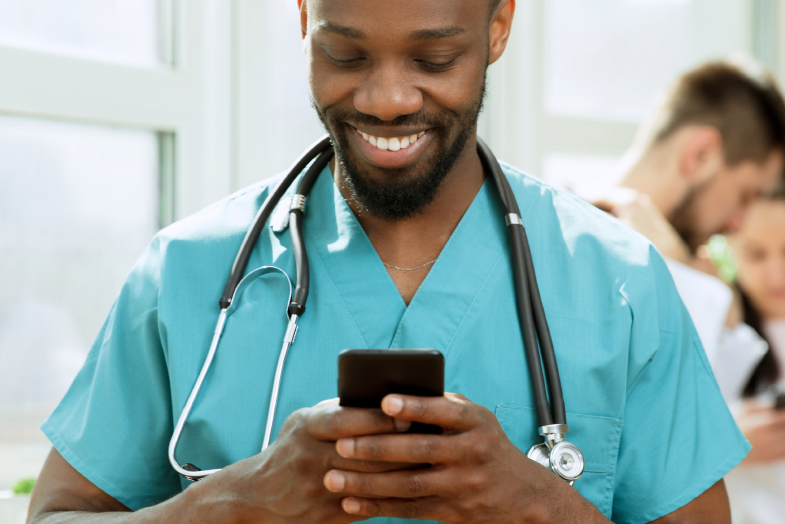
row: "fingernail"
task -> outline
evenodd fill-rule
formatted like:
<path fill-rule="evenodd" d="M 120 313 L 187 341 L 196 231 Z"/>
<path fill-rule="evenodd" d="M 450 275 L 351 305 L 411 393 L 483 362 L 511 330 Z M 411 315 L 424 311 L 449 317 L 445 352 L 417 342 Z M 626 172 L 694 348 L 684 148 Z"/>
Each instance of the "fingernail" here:
<path fill-rule="evenodd" d="M 342 505 L 343 509 L 348 513 L 355 514 L 359 513 L 360 509 L 360 504 L 358 500 L 351 498 L 347 498 L 343 500 Z"/>
<path fill-rule="evenodd" d="M 346 480 L 344 476 L 340 473 L 334 470 L 328 472 L 325 478 L 325 485 L 330 491 L 337 492 L 343 491 L 345 487 Z"/>
<path fill-rule="evenodd" d="M 411 425 L 411 422 L 395 418 L 393 418 L 394 425 L 397 431 L 402 433 L 410 429 Z"/>
<path fill-rule="evenodd" d="M 398 414 L 402 411 L 403 407 L 403 401 L 398 397 L 390 396 L 385 399 L 385 412 L 389 415 L 394 415 Z"/>
<path fill-rule="evenodd" d="M 354 438 L 342 438 L 337 441 L 336 448 L 337 446 L 337 451 L 342 457 L 347 458 L 352 458 L 355 453 L 355 446 L 356 446 Z"/>

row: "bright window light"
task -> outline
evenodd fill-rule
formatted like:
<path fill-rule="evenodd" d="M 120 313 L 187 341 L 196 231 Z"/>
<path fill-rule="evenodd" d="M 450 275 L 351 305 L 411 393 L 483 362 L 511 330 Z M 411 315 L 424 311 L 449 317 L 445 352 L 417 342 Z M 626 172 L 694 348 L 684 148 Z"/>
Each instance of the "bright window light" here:
<path fill-rule="evenodd" d="M 169 61 L 167 40 L 172 34 L 171 27 L 166 27 L 171 21 L 171 0 L 0 0 L 0 45 L 18 47 L 50 53 L 62 54 L 128 65 L 153 66 Z"/>
<path fill-rule="evenodd" d="M 545 6 L 545 107 L 549 114 L 614 120 L 637 121 L 643 118 L 666 87 L 679 73 L 708 59 L 723 58 L 734 52 L 750 52 L 750 11 L 744 2 L 733 0 L 592 0 L 546 0 Z"/>
<path fill-rule="evenodd" d="M 619 161 L 618 157 L 603 155 L 587 155 L 560 153 L 554 153 L 546 156 L 544 160 L 543 177 L 547 182 L 561 188 L 581 194 L 583 188 L 587 186 L 595 187 L 600 186 L 616 177 Z"/>
<path fill-rule="evenodd" d="M 65 392 L 80 367 L 130 269 L 158 229 L 159 205 L 159 137 L 155 132 L 109 128 L 5 116 L 0 116 L 0 465 L 0 492 L 21 478 L 36 475 L 49 445 L 37 427 Z"/>

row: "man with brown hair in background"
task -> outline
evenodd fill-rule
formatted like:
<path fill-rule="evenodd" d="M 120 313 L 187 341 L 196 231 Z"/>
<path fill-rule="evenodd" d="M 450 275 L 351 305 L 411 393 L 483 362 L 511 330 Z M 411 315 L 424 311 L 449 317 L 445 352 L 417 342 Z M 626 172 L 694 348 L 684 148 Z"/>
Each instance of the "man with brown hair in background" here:
<path fill-rule="evenodd" d="M 741 305 L 731 288 L 718 278 L 713 266 L 700 250 L 712 235 L 737 230 L 751 202 L 771 192 L 782 176 L 785 156 L 785 103 L 772 76 L 751 60 L 735 62 L 710 62 L 681 76 L 669 90 L 664 100 L 641 129 L 639 136 L 627 154 L 614 187 L 595 189 L 593 194 L 578 192 L 647 237 L 664 255 L 681 297 L 690 313 L 723 394 L 753 446 L 764 452 L 773 432 L 785 439 L 781 418 L 771 418 L 753 425 L 744 422 L 755 414 L 741 406 L 742 390 L 768 347 L 755 331 L 742 322 Z M 729 477 L 729 493 L 734 501 L 733 482 Z"/>

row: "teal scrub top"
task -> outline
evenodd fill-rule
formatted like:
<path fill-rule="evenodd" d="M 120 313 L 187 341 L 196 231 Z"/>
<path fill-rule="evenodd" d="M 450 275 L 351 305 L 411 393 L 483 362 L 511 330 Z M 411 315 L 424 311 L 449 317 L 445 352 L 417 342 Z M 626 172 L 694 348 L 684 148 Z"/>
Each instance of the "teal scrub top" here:
<path fill-rule="evenodd" d="M 587 468 L 574 487 L 609 518 L 618 523 L 647 523 L 680 508 L 712 486 L 745 457 L 749 448 L 724 403 L 695 330 L 659 253 L 641 236 L 587 204 L 509 166 L 502 165 L 519 202 L 558 359 L 570 431 L 568 439 L 581 448 Z M 504 213 L 492 180 L 486 180 L 408 307 L 326 167 L 307 202 L 304 232 L 311 273 L 310 298 L 285 367 L 273 439 L 290 412 L 337 396 L 337 354 L 345 348 L 430 348 L 442 351 L 446 359 L 446 390 L 462 394 L 494 412 L 509 438 L 523 453 L 540 441 L 517 314 Z M 255 214 L 280 177 L 250 187 L 160 232 L 132 270 L 76 380 L 42 428 L 62 457 L 95 485 L 133 510 L 159 503 L 189 486 L 169 465 L 166 446 L 208 351 L 219 308 L 219 300 L 237 250 Z M 194 463 L 203 469 L 220 468 L 260 452 L 272 383 L 285 326 L 289 286 L 283 274 L 272 272 L 256 276 L 239 292 L 211 370 L 189 418 L 177 452 L 178 461 Z M 246 271 L 268 265 L 279 266 L 294 280 L 296 275 L 288 229 L 279 234 L 265 227 Z"/>

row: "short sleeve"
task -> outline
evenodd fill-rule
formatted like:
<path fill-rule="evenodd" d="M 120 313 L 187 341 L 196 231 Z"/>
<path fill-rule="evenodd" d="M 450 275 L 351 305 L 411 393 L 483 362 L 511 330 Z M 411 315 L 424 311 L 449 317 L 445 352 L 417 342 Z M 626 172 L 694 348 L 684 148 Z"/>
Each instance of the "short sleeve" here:
<path fill-rule="evenodd" d="M 78 471 L 99 488 L 133 510 L 158 503 L 181 491 L 179 479 L 168 463 L 167 448 L 173 425 L 170 392 L 166 361 L 158 325 L 158 296 L 161 254 L 158 241 L 154 240 L 134 267 L 93 346 L 84 365 L 60 404 L 41 427 L 59 453 Z"/>
<path fill-rule="evenodd" d="M 750 447 L 736 425 L 721 395 L 690 317 L 678 295 L 667 267 L 658 253 L 652 248 L 648 266 L 632 269 L 624 289 L 633 316 L 628 369 L 628 385 L 623 428 L 617 465 L 612 521 L 622 524 L 634 524 L 651 522 L 691 502 L 717 482 L 746 456 Z"/>

